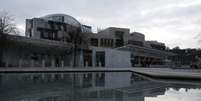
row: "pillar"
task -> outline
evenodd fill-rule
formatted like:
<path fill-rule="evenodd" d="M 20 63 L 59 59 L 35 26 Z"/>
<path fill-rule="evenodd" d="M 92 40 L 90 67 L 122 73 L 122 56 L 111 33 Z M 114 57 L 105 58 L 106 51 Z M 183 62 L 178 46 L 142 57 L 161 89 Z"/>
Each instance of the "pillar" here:
<path fill-rule="evenodd" d="M 101 67 L 102 67 L 102 65 L 101 61 L 99 61 L 98 66 Z"/>
<path fill-rule="evenodd" d="M 19 65 L 18 65 L 21 69 L 22 65 L 22 59 L 19 59 Z"/>
<path fill-rule="evenodd" d="M 9 67 L 9 62 L 8 59 L 5 63 L 5 67 Z"/>
<path fill-rule="evenodd" d="M 55 77 L 55 74 L 52 73 L 51 76 L 51 81 L 54 81 Z"/>
<path fill-rule="evenodd" d="M 97 98 L 101 98 L 101 96 L 100 91 L 102 90 L 97 90 Z"/>
<path fill-rule="evenodd" d="M 92 73 L 92 87 L 93 87 L 97 86 L 95 85 L 96 83 L 96 73 Z"/>
<path fill-rule="evenodd" d="M 142 57 L 138 56 L 138 65 L 142 66 L 141 65 L 141 58 Z"/>
<path fill-rule="evenodd" d="M 70 67 L 73 67 L 73 58 L 70 62 Z"/>
<path fill-rule="evenodd" d="M 79 62 L 78 66 L 83 67 L 84 67 L 84 59 L 83 52 L 83 48 L 80 52 L 80 56 L 79 59 L 80 57 L 78 64 Z M 78 53 L 78 55 L 79 55 L 79 54 Z"/>
<path fill-rule="evenodd" d="M 64 78 L 64 74 L 62 72 L 61 77 L 63 80 Z"/>
<path fill-rule="evenodd" d="M 88 68 L 88 61 L 86 61 L 85 64 L 85 68 Z"/>
<path fill-rule="evenodd" d="M 45 67 L 45 59 L 42 59 L 42 67 Z"/>
<path fill-rule="evenodd" d="M 94 50 L 92 50 L 92 67 L 96 67 L 96 51 Z"/>
<path fill-rule="evenodd" d="M 55 59 L 53 55 L 51 58 L 51 67 L 55 67 Z"/>
<path fill-rule="evenodd" d="M 61 66 L 63 69 L 64 65 L 64 60 L 61 60 Z"/>
<path fill-rule="evenodd" d="M 45 80 L 45 73 L 40 74 L 42 75 L 42 80 Z"/>
<path fill-rule="evenodd" d="M 31 67 L 34 67 L 34 61 L 35 60 L 31 59 Z"/>
<path fill-rule="evenodd" d="M 30 79 L 33 80 L 34 78 L 34 74 L 32 74 L 31 76 L 30 74 Z"/>

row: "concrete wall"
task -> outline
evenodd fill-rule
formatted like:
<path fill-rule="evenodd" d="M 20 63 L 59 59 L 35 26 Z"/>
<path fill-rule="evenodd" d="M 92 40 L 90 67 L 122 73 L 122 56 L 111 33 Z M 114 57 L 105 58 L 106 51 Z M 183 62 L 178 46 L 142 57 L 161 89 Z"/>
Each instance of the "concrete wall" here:
<path fill-rule="evenodd" d="M 131 64 L 130 59 L 131 53 L 130 52 L 115 50 L 109 50 L 107 51 L 106 52 L 106 67 L 122 68 L 126 68 L 131 67 Z"/>
<path fill-rule="evenodd" d="M 75 27 L 73 27 L 67 24 L 61 23 L 57 24 L 59 23 L 51 23 L 53 24 L 48 23 L 48 20 L 46 20 L 39 18 L 35 18 L 31 19 L 27 19 L 26 22 L 26 36 L 29 37 L 37 39 L 41 39 L 41 30 L 44 30 L 42 31 L 43 33 L 43 40 L 45 35 L 45 39 L 61 41 L 65 41 L 68 40 L 69 36 L 68 33 L 70 32 L 74 32 L 78 29 Z M 48 36 L 55 37 L 50 39 L 46 37 Z M 65 29 L 67 30 L 64 30 Z"/>
<path fill-rule="evenodd" d="M 123 67 L 127 68 L 132 66 L 131 65 L 130 59 L 131 53 L 127 51 L 122 51 L 114 49 L 107 48 L 95 47 L 90 47 L 93 51 L 93 55 L 91 55 L 95 58 L 94 56 L 96 56 L 95 53 L 97 51 L 104 51 L 105 53 L 105 67 L 109 67 L 120 68 L 125 68 Z M 96 62 L 95 60 L 94 62 Z"/>
<path fill-rule="evenodd" d="M 137 32 L 133 32 L 133 34 L 132 32 L 128 38 L 127 36 L 127 40 L 139 41 L 144 43 L 145 41 L 145 35 L 141 33 Z"/>

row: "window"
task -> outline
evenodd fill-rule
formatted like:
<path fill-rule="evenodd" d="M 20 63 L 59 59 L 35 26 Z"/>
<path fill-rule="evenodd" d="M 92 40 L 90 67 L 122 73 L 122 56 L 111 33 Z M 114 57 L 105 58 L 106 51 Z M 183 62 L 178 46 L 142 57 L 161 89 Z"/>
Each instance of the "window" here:
<path fill-rule="evenodd" d="M 30 37 L 32 37 L 32 32 L 31 27 L 29 30 L 28 28 L 29 36 Z"/>
<path fill-rule="evenodd" d="M 111 39 L 111 47 L 113 47 L 113 39 Z"/>
<path fill-rule="evenodd" d="M 105 65 L 105 52 L 103 51 L 97 51 L 96 54 L 96 66 L 99 66 L 104 67 Z"/>
<path fill-rule="evenodd" d="M 108 39 L 101 39 L 100 42 L 100 46 L 105 47 L 113 47 L 113 39 L 112 39 L 106 38 Z"/>
<path fill-rule="evenodd" d="M 116 46 L 116 47 L 120 47 L 124 45 L 124 44 L 123 40 L 119 39 L 116 39 L 116 44 L 115 42 Z"/>
<path fill-rule="evenodd" d="M 84 66 L 92 66 L 92 51 L 90 50 L 84 50 L 83 53 L 84 62 Z"/>
<path fill-rule="evenodd" d="M 104 46 L 104 39 L 101 39 L 100 46 Z"/>
<path fill-rule="evenodd" d="M 55 21 L 64 22 L 64 16 L 54 16 L 52 19 Z"/>
<path fill-rule="evenodd" d="M 31 56 L 31 59 L 36 61 L 37 60 L 39 59 L 37 55 L 38 54 L 33 53 Z"/>
<path fill-rule="evenodd" d="M 115 31 L 115 35 L 117 39 L 123 39 L 124 32 L 122 31 Z"/>
<path fill-rule="evenodd" d="M 40 37 L 42 38 L 46 38 L 44 36 L 44 32 L 42 31 L 40 31 Z"/>
<path fill-rule="evenodd" d="M 42 31 L 40 31 L 40 38 L 47 39 L 48 39 L 48 34 L 46 32 Z"/>
<path fill-rule="evenodd" d="M 43 33 L 44 38 L 48 38 L 48 34 L 47 33 Z"/>
<path fill-rule="evenodd" d="M 136 45 L 139 46 L 143 46 L 143 42 L 139 41 L 128 40 L 128 44 Z"/>
<path fill-rule="evenodd" d="M 53 39 L 53 34 L 52 33 L 48 33 L 48 39 L 52 39 L 51 40 Z"/>
<path fill-rule="evenodd" d="M 161 50 L 165 50 L 165 45 L 157 45 L 151 44 L 151 47 L 155 49 Z"/>
<path fill-rule="evenodd" d="M 115 33 L 116 39 L 116 44 L 115 42 L 116 46 L 116 47 L 120 47 L 124 45 L 124 39 L 123 38 L 124 32 L 120 31 L 116 31 Z"/>
<path fill-rule="evenodd" d="M 105 39 L 106 41 L 106 45 L 108 48 L 109 44 L 109 39 Z"/>
<path fill-rule="evenodd" d="M 92 46 L 98 46 L 98 39 L 95 38 L 91 38 L 91 42 L 90 42 Z"/>
<path fill-rule="evenodd" d="M 53 40 L 58 40 L 58 34 L 54 32 L 52 33 L 53 35 Z"/>

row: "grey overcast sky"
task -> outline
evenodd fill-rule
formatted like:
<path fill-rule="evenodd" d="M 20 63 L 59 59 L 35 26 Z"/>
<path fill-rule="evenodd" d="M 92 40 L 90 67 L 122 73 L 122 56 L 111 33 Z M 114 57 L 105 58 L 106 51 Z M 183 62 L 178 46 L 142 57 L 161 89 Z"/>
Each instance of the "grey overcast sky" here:
<path fill-rule="evenodd" d="M 2 0 L 0 4 L 0 10 L 4 10 L 15 17 L 17 25 L 21 30 L 25 30 L 25 19 L 30 18 L 43 16 L 48 14 L 57 13 L 64 13 L 70 15 L 74 17 L 84 24 L 91 25 L 95 31 L 98 28 L 104 28 L 112 26 L 115 27 L 124 27 L 129 28 L 133 31 L 141 32 L 145 34 L 146 40 L 157 40 L 166 43 L 167 46 L 172 47 L 179 46 L 182 48 L 201 48 L 201 43 L 197 42 L 200 38 L 201 40 L 201 36 L 197 36 L 197 34 L 201 33 L 201 0 Z"/>

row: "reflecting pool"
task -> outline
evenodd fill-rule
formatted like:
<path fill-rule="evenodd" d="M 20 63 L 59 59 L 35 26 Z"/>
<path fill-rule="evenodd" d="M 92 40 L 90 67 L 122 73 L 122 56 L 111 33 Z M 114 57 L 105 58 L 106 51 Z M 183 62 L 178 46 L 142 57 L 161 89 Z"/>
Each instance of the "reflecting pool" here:
<path fill-rule="evenodd" d="M 76 73 L 40 73 L 6 74 L 0 74 L 0 101 L 201 101 L 201 83 L 197 81 L 172 80 L 155 79 L 142 76 L 129 72 L 91 72 L 87 73 L 87 72 L 82 73 L 78 72 Z"/>

